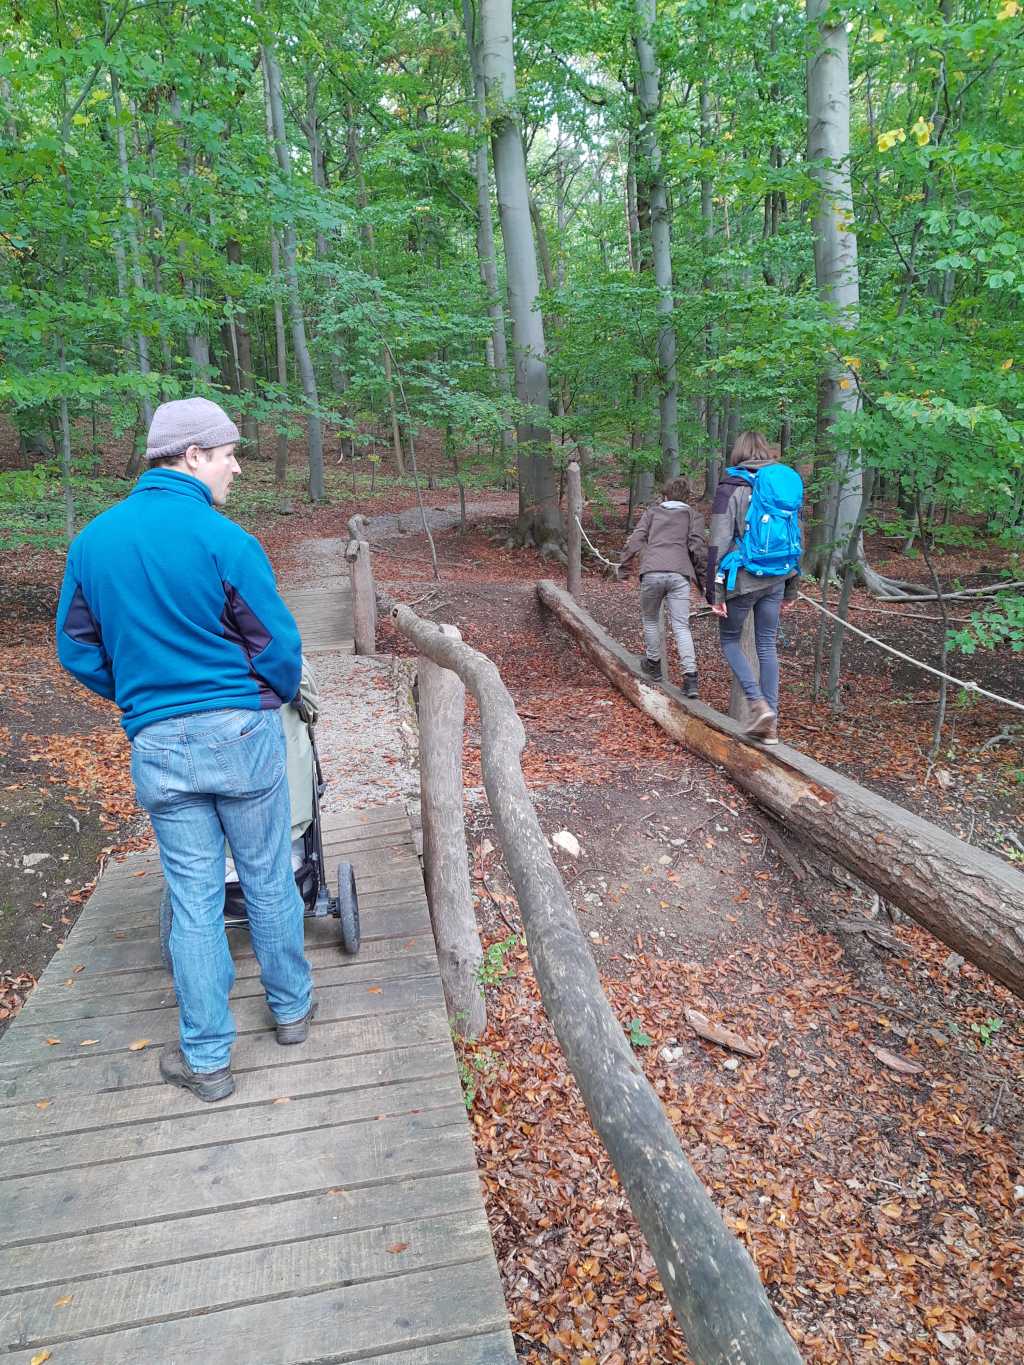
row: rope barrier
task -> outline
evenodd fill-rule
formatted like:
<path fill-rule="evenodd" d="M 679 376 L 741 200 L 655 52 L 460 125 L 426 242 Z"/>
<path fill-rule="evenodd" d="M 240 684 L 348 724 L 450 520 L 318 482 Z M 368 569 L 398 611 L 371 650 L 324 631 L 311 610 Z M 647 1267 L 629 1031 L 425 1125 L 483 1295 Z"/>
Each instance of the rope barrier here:
<path fill-rule="evenodd" d="M 974 693 L 1018 710 L 1024 711 L 1024 704 L 1012 700 L 986 690 L 975 682 L 962 680 L 915 659 L 852 625 L 801 591 L 798 596 L 849 631 L 874 644 L 883 650 L 937 677 L 942 678 L 969 692 Z"/>
<path fill-rule="evenodd" d="M 584 540 L 594 555 L 602 562 L 610 567 L 617 569 L 619 565 L 605 558 L 597 548 L 593 544 L 587 535 L 578 516 L 574 518 Z"/>

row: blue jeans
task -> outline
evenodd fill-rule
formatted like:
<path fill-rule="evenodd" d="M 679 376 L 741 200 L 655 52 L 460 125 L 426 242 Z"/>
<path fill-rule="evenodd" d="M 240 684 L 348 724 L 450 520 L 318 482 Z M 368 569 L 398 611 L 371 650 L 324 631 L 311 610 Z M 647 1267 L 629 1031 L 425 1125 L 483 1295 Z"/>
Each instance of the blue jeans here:
<path fill-rule="evenodd" d="M 719 619 L 721 648 L 748 701 L 766 700 L 777 715 L 779 700 L 779 668 L 776 644 L 785 580 L 780 578 L 766 587 L 735 595 L 727 600 L 727 617 Z M 755 677 L 740 644 L 744 622 L 752 609 L 754 614 L 755 647 L 759 663 L 759 682 Z"/>
<path fill-rule="evenodd" d="M 304 956 L 303 906 L 291 869 L 290 810 L 283 735 L 279 712 L 230 709 L 171 718 L 145 727 L 132 741 L 132 774 L 139 801 L 152 819 L 173 911 L 170 944 L 179 1007 L 181 1050 L 193 1071 L 214 1071 L 228 1064 L 236 1032 L 228 1001 L 235 972 L 223 922 L 225 839 L 231 845 L 248 911 L 251 937 L 269 1007 L 279 1023 L 301 1019 L 310 1008 L 311 970 Z"/>

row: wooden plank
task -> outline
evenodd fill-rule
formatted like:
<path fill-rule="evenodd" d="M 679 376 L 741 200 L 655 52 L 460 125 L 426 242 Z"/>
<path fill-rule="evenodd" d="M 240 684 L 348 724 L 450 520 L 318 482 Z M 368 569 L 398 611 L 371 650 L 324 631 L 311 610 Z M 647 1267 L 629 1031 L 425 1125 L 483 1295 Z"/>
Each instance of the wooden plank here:
<path fill-rule="evenodd" d="M 159 1084 L 155 1050 L 92 1055 L 88 1048 L 78 1055 L 57 1061 L 14 1067 L 12 1073 L 0 1075 L 0 1106 L 47 1100 L 52 1104 L 86 1094 Z M 410 1008 L 388 1015 L 327 1023 L 318 1019 L 301 1051 L 302 1063 L 324 1058 L 379 1053 L 405 1045 L 412 1046 L 449 1039 L 450 1033 L 447 1017 L 436 1009 L 426 1012 Z M 296 1049 L 280 1048 L 271 1030 L 240 1036 L 233 1052 L 232 1065 L 240 1091 L 244 1082 L 241 1072 L 261 1067 L 273 1070 L 300 1062 Z"/>
<path fill-rule="evenodd" d="M 66 1133 L 0 1147 L 0 1181 L 35 1174 L 82 1168 L 85 1181 L 91 1177 L 85 1168 L 114 1161 L 120 1161 L 218 1143 L 243 1141 L 285 1133 L 458 1105 L 463 1096 L 449 1056 L 439 1074 L 403 1082 L 369 1073 L 363 1086 L 344 1090 L 343 1098 L 327 1065 L 319 1063 L 319 1093 L 308 1097 L 292 1095 L 291 1067 L 278 1069 L 279 1093 L 261 1102 L 227 1107 L 222 1103 L 197 1110 L 195 1106 L 164 1120 L 123 1123 L 74 1135 Z"/>
<path fill-rule="evenodd" d="M 84 1046 L 89 1046 L 96 1055 L 126 1048 L 133 1042 L 144 1037 L 153 1043 L 172 1041 L 178 1037 L 178 1011 L 176 1006 L 92 1019 L 66 1021 L 59 1043 L 47 1043 L 47 1025 L 28 1024 L 9 1031 L 0 1060 L 0 1080 L 22 1065 L 62 1059 Z M 433 976 L 316 987 L 320 1004 L 318 1022 L 370 1016 L 413 1008 L 424 1009 L 440 1007 L 444 1001 L 438 974 Z M 272 1029 L 275 1023 L 263 997 L 250 996 L 234 1001 L 232 1011 L 239 1034 Z"/>
<path fill-rule="evenodd" d="M 55 1291 L 49 1288 L 7 1295 L 2 1302 L 8 1322 L 17 1322 L 20 1339 L 31 1345 L 70 1343 L 83 1334 L 120 1330 L 166 1318 L 329 1289 L 487 1258 L 491 1253 L 490 1233 L 481 1208 L 473 1212 L 439 1213 L 420 1219 L 400 1218 L 386 1225 L 231 1253 L 198 1262 L 182 1262 L 74 1283 L 62 1296 L 72 1300 L 58 1309 Z M 209 1324 L 217 1334 L 214 1359 L 220 1356 L 219 1316 Z M 394 1286 L 400 1300 L 401 1280 Z M 255 1359 L 268 1360 L 262 1352 Z"/>
<path fill-rule="evenodd" d="M 0 1281 L 7 1290 L 70 1286 L 79 1281 L 139 1268 L 200 1259 L 266 1245 L 268 1238 L 282 1245 L 299 1240 L 381 1226 L 399 1220 L 425 1218 L 445 1212 L 472 1214 L 480 1210 L 480 1189 L 477 1171 L 469 1169 L 422 1179 L 410 1179 L 282 1200 L 271 1208 L 259 1203 L 238 1209 L 101 1232 L 83 1232 L 70 1237 L 0 1249 Z"/>
<path fill-rule="evenodd" d="M 72 973 L 73 987 L 64 984 L 68 978 L 43 979 L 29 997 L 21 1013 L 37 1008 L 60 1009 L 66 1000 L 102 994 L 112 1002 L 121 997 L 149 990 L 158 992 L 171 984 L 169 975 L 162 965 L 153 969 L 91 977 L 88 972 Z M 338 946 L 315 948 L 307 946 L 306 955 L 315 972 L 337 967 L 362 973 L 374 965 L 394 962 L 396 972 L 403 960 L 434 953 L 434 942 L 431 934 L 420 934 L 407 939 L 388 938 L 363 942 L 357 957 L 349 958 L 339 955 Z M 236 990 L 241 983 L 259 975 L 259 967 L 254 955 L 236 958 Z M 129 1002 L 123 1008 L 132 1008 Z"/>
<path fill-rule="evenodd" d="M 108 1017 L 116 1014 L 171 1007 L 176 1003 L 173 983 L 165 973 L 163 988 L 134 992 L 128 995 L 112 996 L 103 991 L 77 992 L 72 988 L 64 989 L 64 996 L 50 997 L 43 1009 L 38 1008 L 24 1019 L 23 1027 L 49 1028 L 58 1021 Z M 355 983 L 438 975 L 436 955 L 430 954 L 418 957 L 408 956 L 387 961 L 363 961 L 358 957 L 322 967 L 316 974 L 317 986 L 350 985 Z M 231 994 L 231 1000 L 263 995 L 262 985 L 256 973 L 237 979 Z"/>
<path fill-rule="evenodd" d="M 11 1239 L 12 1244 L 193 1213 L 231 1208 L 344 1186 L 465 1169 L 475 1161 L 462 1104 L 401 1117 L 325 1126 L 312 1131 L 214 1145 L 70 1171 L 14 1178 L 4 1184 L 5 1223 L 30 1235 Z"/>
<path fill-rule="evenodd" d="M 111 942 L 84 944 L 76 952 L 68 948 L 58 970 L 81 966 L 91 972 L 122 972 L 158 967 L 160 960 L 157 934 L 152 934 L 134 941 L 125 938 Z M 408 905 L 376 912 L 372 900 L 368 904 L 363 918 L 363 940 L 407 937 L 428 932 L 429 926 L 425 896 L 420 892 Z M 339 947 L 340 939 L 337 921 L 332 919 L 306 921 L 306 947 Z M 240 934 L 235 937 L 229 936 L 234 954 L 239 957 L 252 954 L 247 935 Z"/>
<path fill-rule="evenodd" d="M 322 813 L 322 826 L 325 833 L 338 829 L 361 828 L 381 822 L 406 818 L 406 809 L 403 801 L 396 801 L 357 809 L 347 808 L 343 810 Z"/>
<path fill-rule="evenodd" d="M 332 892 L 338 862 L 351 860 L 355 871 L 360 904 L 368 913 L 386 896 L 391 904 L 410 899 L 423 890 L 422 872 L 411 847 L 398 859 L 383 855 L 378 866 L 367 859 L 359 862 L 340 852 L 327 851 L 328 885 Z M 113 902 L 97 907 L 96 913 L 80 920 L 65 941 L 61 951 L 71 951 L 82 945 L 108 941 L 115 943 L 134 936 L 139 931 L 158 932 L 161 892 L 149 899 L 130 902 Z"/>
<path fill-rule="evenodd" d="M 344 1091 L 375 1085 L 389 1085 L 444 1075 L 454 1067 L 449 1039 L 398 1047 L 387 1051 L 307 1060 L 304 1045 L 295 1059 L 275 1066 L 246 1069 L 235 1065 L 236 1091 L 228 1099 L 218 1102 L 218 1112 L 277 1099 L 331 1093 L 337 1097 Z M 197 1110 L 190 1092 L 163 1084 L 156 1070 L 150 1066 L 147 1083 L 125 1090 L 93 1094 L 57 1095 L 41 1109 L 34 1103 L 23 1103 L 3 1110 L 3 1127 L 8 1146 L 0 1150 L 0 1169 L 6 1174 L 24 1173 L 25 1156 L 18 1144 L 104 1129 L 115 1135 L 119 1125 L 160 1121 Z"/>
<path fill-rule="evenodd" d="M 450 1341 L 384 1355 L 359 1356 L 359 1365 L 516 1365 L 518 1358 L 511 1332 L 507 1328 L 502 1331 L 478 1336 L 460 1337 L 458 1341 Z"/>
<path fill-rule="evenodd" d="M 483 1258 L 461 1265 L 447 1266 L 330 1290 L 225 1309 L 214 1317 L 204 1314 L 154 1322 L 148 1325 L 77 1340 L 71 1357 L 76 1365 L 137 1365 L 141 1362 L 174 1362 L 216 1360 L 217 1365 L 251 1365 L 255 1362 L 296 1365 L 319 1361 L 344 1362 L 364 1360 L 371 1351 L 379 1355 L 507 1329 L 506 1310 L 498 1288 L 493 1259 Z M 30 1365 L 36 1344 L 9 1355 L 10 1365 Z M 211 1352 L 211 1334 L 216 1332 L 216 1349 Z"/>

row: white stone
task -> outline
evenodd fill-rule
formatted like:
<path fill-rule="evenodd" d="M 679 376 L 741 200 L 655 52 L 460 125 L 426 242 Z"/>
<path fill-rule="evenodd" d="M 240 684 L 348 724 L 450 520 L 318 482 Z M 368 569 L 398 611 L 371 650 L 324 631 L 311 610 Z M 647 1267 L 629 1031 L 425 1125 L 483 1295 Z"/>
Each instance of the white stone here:
<path fill-rule="evenodd" d="M 35 866 L 42 861 L 48 859 L 51 855 L 46 852 L 37 852 L 23 855 L 22 860 L 23 867 L 30 868 Z"/>
<path fill-rule="evenodd" d="M 552 844 L 574 858 L 579 857 L 581 850 L 580 844 L 574 835 L 569 830 L 560 830 L 552 836 Z"/>

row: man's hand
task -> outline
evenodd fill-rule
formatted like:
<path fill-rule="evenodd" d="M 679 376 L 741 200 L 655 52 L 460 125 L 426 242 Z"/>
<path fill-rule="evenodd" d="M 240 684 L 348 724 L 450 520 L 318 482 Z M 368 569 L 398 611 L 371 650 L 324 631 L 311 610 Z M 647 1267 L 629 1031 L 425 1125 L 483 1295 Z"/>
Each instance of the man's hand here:
<path fill-rule="evenodd" d="M 727 617 L 727 605 L 724 603 L 711 603 L 711 611 L 716 615 L 723 618 Z"/>
<path fill-rule="evenodd" d="M 797 599 L 793 598 L 784 598 L 780 604 L 780 611 L 787 611 L 796 606 Z"/>

